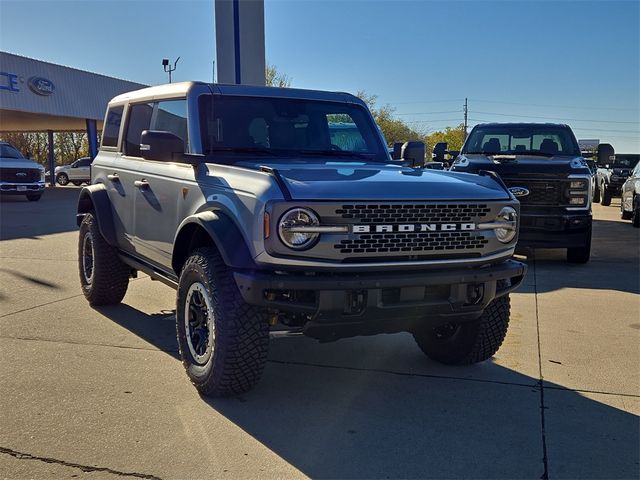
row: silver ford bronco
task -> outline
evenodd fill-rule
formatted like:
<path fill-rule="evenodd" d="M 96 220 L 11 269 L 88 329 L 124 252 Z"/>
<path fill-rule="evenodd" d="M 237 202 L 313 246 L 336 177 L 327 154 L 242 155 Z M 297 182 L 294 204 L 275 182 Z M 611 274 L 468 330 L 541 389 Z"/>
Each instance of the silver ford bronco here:
<path fill-rule="evenodd" d="M 481 171 L 479 175 L 422 169 L 415 165 L 424 161 L 413 147 L 406 147 L 402 161 L 391 160 L 383 138 L 364 102 L 351 94 L 292 89 L 211 84 L 189 82 L 153 87 L 117 96 L 108 104 L 100 150 L 92 165 L 92 184 L 81 191 L 78 207 L 80 280 L 85 297 L 93 306 L 121 303 L 130 278 L 142 272 L 177 289 L 176 328 L 180 354 L 188 376 L 201 393 L 214 396 L 242 393 L 256 384 L 265 366 L 270 336 L 305 335 L 327 342 L 350 336 L 408 331 L 428 357 L 447 364 L 468 364 L 486 360 L 498 350 L 506 334 L 509 320 L 509 293 L 520 285 L 527 266 L 511 259 L 517 241 L 519 204 L 495 174 Z"/>

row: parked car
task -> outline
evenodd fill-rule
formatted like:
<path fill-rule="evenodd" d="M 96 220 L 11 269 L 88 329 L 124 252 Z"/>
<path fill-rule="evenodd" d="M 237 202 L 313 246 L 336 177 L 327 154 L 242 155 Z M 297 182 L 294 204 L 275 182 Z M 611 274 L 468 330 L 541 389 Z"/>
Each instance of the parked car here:
<path fill-rule="evenodd" d="M 610 148 L 606 155 L 598 155 L 598 165 L 596 182 L 597 186 L 596 201 L 599 198 L 600 203 L 604 206 L 610 206 L 612 198 L 621 196 L 621 189 L 623 184 L 629 176 L 631 172 L 640 159 L 640 154 L 615 154 L 612 147 L 607 144 L 600 144 L 599 151 L 603 145 L 609 146 Z"/>
<path fill-rule="evenodd" d="M 44 167 L 32 160 L 26 158 L 13 146 L 6 142 L 0 142 L 0 194 L 7 195 L 25 195 L 29 201 L 38 201 L 45 189 L 44 174 Z"/>
<path fill-rule="evenodd" d="M 83 183 L 90 183 L 91 179 L 91 157 L 82 157 L 69 165 L 57 166 L 55 169 L 55 174 L 56 182 L 62 186 L 72 183 L 77 186 L 79 186 Z"/>
<path fill-rule="evenodd" d="M 470 133 L 452 167 L 452 171 L 477 173 L 484 171 L 496 172 L 521 204 L 521 228 L 518 246 L 534 248 L 566 248 L 568 262 L 585 263 L 590 259 L 592 228 L 591 198 L 592 174 L 581 153 L 574 135 L 569 126 L 561 124 L 511 123 L 477 124 Z"/>
<path fill-rule="evenodd" d="M 295 89 L 197 83 L 174 83 L 123 94 L 109 102 L 100 150 L 92 165 L 92 184 L 81 191 L 78 204 L 80 284 L 90 305 L 118 304 L 124 297 L 130 277 L 140 271 L 177 289 L 177 335 L 181 358 L 191 382 L 205 395 L 238 394 L 251 388 L 258 380 L 266 363 L 270 336 L 306 335 L 325 342 L 351 336 L 411 331 L 420 349 L 432 359 L 448 364 L 472 364 L 488 359 L 498 350 L 506 334 L 510 315 L 509 293 L 521 284 L 527 266 L 512 259 L 518 236 L 519 203 L 493 175 L 476 176 L 420 168 L 424 162 L 425 144 L 403 146 L 403 164 L 391 161 L 382 136 L 364 102 L 350 94 Z"/>
<path fill-rule="evenodd" d="M 621 218 L 625 220 L 632 220 L 632 225 L 637 228 L 640 228 L 640 162 L 638 162 L 625 182 L 622 187 L 621 200 Z"/>

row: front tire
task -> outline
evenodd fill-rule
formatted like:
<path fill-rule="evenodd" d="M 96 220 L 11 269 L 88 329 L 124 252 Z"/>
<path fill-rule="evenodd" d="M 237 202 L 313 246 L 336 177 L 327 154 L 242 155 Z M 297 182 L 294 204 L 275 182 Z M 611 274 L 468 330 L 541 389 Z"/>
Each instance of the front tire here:
<path fill-rule="evenodd" d="M 188 376 L 200 393 L 207 396 L 225 396 L 243 393 L 251 389 L 259 380 L 266 364 L 269 341 L 269 329 L 266 310 L 247 304 L 242 297 L 228 268 L 215 248 L 209 247 L 195 250 L 185 263 L 180 276 L 177 298 L 176 321 L 177 337 L 182 361 Z"/>
<path fill-rule="evenodd" d="M 79 272 L 82 290 L 85 297 L 92 306 L 119 304 L 124 297 L 128 288 L 130 269 L 119 257 L 115 248 L 108 244 L 100 232 L 96 219 L 92 213 L 87 213 L 80 226 L 79 245 Z"/>
<path fill-rule="evenodd" d="M 633 227 L 638 228 L 640 228 L 640 196 L 634 196 L 633 203 L 633 208 L 632 219 L 631 217 Z"/>
<path fill-rule="evenodd" d="M 510 313 L 510 303 L 509 294 L 495 299 L 488 305 L 479 319 L 473 322 L 458 324 L 449 324 L 435 328 L 424 328 L 413 333 L 415 341 L 423 352 L 430 358 L 441 363 L 453 365 L 466 365 L 481 362 L 490 358 L 498 351 L 505 338 L 508 328 Z"/>
<path fill-rule="evenodd" d="M 591 229 L 589 229 L 584 247 L 567 248 L 567 261 L 570 263 L 584 264 L 588 262 L 590 258 L 591 244 L 592 233 Z"/>
<path fill-rule="evenodd" d="M 606 206 L 610 206 L 612 197 L 611 194 L 610 189 L 603 185 L 601 193 L 601 205 Z"/>
<path fill-rule="evenodd" d="M 599 187 L 597 183 L 595 183 L 593 195 L 592 200 L 593 203 L 599 203 L 600 201 L 600 191 Z"/>
<path fill-rule="evenodd" d="M 68 185 L 69 181 L 69 179 L 68 175 L 64 173 L 61 173 L 56 176 L 56 182 L 62 186 L 64 186 Z"/>

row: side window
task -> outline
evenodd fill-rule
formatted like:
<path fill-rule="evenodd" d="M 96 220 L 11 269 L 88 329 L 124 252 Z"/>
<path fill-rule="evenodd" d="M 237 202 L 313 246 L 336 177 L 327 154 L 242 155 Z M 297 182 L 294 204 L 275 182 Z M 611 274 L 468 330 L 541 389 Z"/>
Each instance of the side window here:
<path fill-rule="evenodd" d="M 117 106 L 108 109 L 103 129 L 103 133 L 101 145 L 104 146 L 113 147 L 117 146 L 118 137 L 123 113 L 123 106 Z"/>
<path fill-rule="evenodd" d="M 186 100 L 183 99 L 179 100 L 162 101 L 158 103 L 157 111 L 152 129 L 162 131 L 167 131 L 173 133 L 182 139 L 186 146 L 188 142 L 187 115 L 187 109 Z"/>
<path fill-rule="evenodd" d="M 131 106 L 129 109 L 126 132 L 124 147 L 124 155 L 140 157 L 140 147 L 141 135 L 144 130 L 150 130 L 151 118 L 153 111 L 153 105 L 149 104 L 137 104 Z"/>
<path fill-rule="evenodd" d="M 89 158 L 83 158 L 79 160 L 78 161 L 78 167 L 86 167 L 90 165 L 91 163 L 91 159 Z"/>

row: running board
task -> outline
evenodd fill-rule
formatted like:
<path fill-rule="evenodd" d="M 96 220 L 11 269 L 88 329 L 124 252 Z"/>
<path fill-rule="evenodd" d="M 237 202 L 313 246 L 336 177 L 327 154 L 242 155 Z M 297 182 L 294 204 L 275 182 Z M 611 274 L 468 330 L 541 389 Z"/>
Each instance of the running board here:
<path fill-rule="evenodd" d="M 172 288 L 177 290 L 178 286 L 178 280 L 173 275 L 169 275 L 139 260 L 128 254 L 119 251 L 119 255 L 122 261 L 134 269 L 142 272 L 148 275 L 152 280 L 159 281 Z"/>

